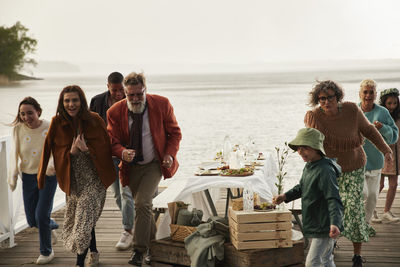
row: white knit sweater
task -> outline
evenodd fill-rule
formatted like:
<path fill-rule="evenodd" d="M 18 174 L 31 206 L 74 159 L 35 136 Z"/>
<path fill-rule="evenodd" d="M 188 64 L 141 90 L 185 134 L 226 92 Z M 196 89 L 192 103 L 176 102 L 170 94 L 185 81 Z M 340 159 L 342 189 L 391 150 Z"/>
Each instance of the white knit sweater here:
<path fill-rule="evenodd" d="M 13 137 L 14 145 L 13 150 L 10 157 L 9 180 L 13 179 L 14 181 L 21 172 L 29 174 L 37 174 L 40 160 L 43 148 L 44 141 L 49 127 L 50 122 L 43 120 L 41 125 L 37 129 L 32 129 L 26 126 L 25 123 L 19 123 L 14 127 L 13 132 Z M 54 164 L 51 158 L 47 170 L 46 175 L 55 175 Z"/>

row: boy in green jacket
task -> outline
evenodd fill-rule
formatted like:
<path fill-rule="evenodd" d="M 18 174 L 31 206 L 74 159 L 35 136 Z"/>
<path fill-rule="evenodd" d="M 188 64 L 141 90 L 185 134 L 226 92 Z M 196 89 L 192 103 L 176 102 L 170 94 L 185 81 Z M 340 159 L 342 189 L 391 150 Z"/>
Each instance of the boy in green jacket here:
<path fill-rule="evenodd" d="M 343 207 L 339 194 L 337 179 L 340 176 L 341 170 L 340 166 L 334 161 L 325 157 L 325 152 L 323 147 L 324 135 L 314 128 L 304 128 L 300 129 L 295 139 L 289 143 L 289 147 L 295 151 L 297 151 L 306 163 L 301 178 L 300 183 L 285 193 L 274 197 L 272 202 L 279 204 L 285 201 L 286 203 L 299 198 L 302 198 L 302 209 L 303 233 L 305 237 L 312 238 L 312 242 L 306 260 L 306 267 L 313 266 L 327 266 L 331 267 L 335 266 L 333 258 L 334 239 L 338 236 L 343 229 L 342 217 Z"/>

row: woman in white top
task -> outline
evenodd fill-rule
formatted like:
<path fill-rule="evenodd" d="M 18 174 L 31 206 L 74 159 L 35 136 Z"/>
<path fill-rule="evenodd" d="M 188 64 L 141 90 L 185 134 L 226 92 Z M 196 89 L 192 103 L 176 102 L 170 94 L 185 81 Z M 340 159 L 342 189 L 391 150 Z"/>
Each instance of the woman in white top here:
<path fill-rule="evenodd" d="M 52 211 L 54 195 L 57 187 L 57 181 L 53 164 L 49 164 L 46 174 L 46 183 L 44 188 L 40 190 L 38 188 L 37 176 L 38 168 L 43 148 L 43 144 L 49 127 L 49 121 L 39 119 L 42 111 L 39 103 L 33 97 L 26 97 L 20 103 L 18 109 L 18 113 L 12 124 L 13 128 L 14 153 L 12 153 L 10 171 L 8 181 L 11 190 L 14 191 L 17 184 L 18 174 L 22 179 L 22 184 L 23 196 L 26 219 L 30 227 L 35 227 L 39 228 L 40 254 L 35 264 L 45 264 L 50 262 L 54 257 L 54 252 L 52 248 L 52 232 L 53 234 L 53 244 L 56 242 L 55 231 L 51 231 L 59 227 L 57 223 L 50 218 L 51 211 Z"/>

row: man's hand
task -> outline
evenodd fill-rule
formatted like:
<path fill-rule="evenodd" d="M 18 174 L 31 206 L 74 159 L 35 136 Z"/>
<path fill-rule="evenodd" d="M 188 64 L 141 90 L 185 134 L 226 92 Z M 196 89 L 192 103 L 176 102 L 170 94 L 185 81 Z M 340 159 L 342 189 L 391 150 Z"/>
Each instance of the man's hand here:
<path fill-rule="evenodd" d="M 335 238 L 339 236 L 340 232 L 339 228 L 335 225 L 330 225 L 330 231 L 329 235 L 331 238 Z"/>
<path fill-rule="evenodd" d="M 167 168 L 167 169 L 171 167 L 173 163 L 173 159 L 171 155 L 166 154 L 163 159 L 162 163 L 162 167 Z"/>
<path fill-rule="evenodd" d="M 286 200 L 286 195 L 284 194 L 279 194 L 281 195 L 274 196 L 272 200 L 273 202 L 273 204 L 280 204 L 284 201 Z"/>
<path fill-rule="evenodd" d="M 129 163 L 132 162 L 135 156 L 135 150 L 131 149 L 125 149 L 124 151 L 123 149 L 122 156 L 122 160 L 123 160 Z"/>

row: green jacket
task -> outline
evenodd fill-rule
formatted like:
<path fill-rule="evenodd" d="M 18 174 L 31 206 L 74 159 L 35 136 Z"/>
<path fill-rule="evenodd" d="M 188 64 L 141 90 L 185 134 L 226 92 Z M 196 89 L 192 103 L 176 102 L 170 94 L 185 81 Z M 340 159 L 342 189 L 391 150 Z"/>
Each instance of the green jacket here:
<path fill-rule="evenodd" d="M 303 236 L 316 238 L 329 237 L 330 225 L 336 225 L 343 232 L 342 213 L 343 215 L 343 205 L 340 198 L 337 180 L 341 173 L 341 169 L 339 165 L 329 158 L 324 157 L 318 161 L 306 163 L 303 172 L 300 183 L 285 193 L 287 202 L 297 199 L 301 197 L 302 201 Z"/>

